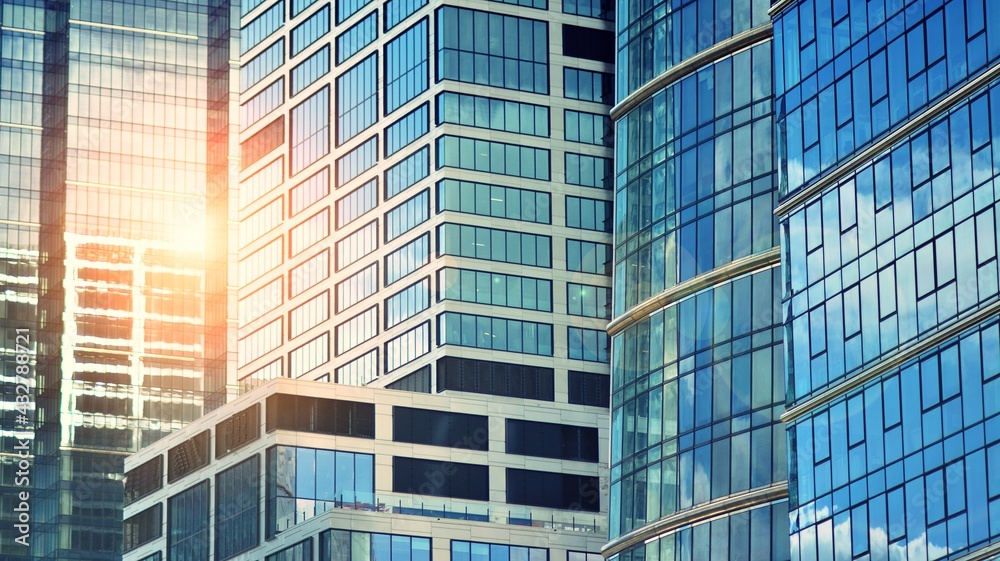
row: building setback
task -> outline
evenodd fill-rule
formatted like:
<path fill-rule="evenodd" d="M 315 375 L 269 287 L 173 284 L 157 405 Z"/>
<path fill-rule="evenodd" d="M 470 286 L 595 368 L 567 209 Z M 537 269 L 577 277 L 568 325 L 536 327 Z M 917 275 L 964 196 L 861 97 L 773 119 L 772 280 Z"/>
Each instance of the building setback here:
<path fill-rule="evenodd" d="M 791 558 L 797 559 L 989 559 L 997 555 L 1000 530 L 1000 340 L 997 259 L 1000 143 L 1000 3 L 978 0 L 866 3 L 819 1 L 775 3 L 775 76 L 781 200 L 776 212 L 782 224 L 787 354 L 790 481 Z"/>
<path fill-rule="evenodd" d="M 609 327 L 612 343 L 610 542 L 603 548 L 604 558 L 621 561 L 788 560 L 785 430 L 779 420 L 785 401 L 778 232 L 772 212 L 777 202 L 777 177 L 773 146 L 772 37 L 766 0 L 620 2 L 617 17 L 616 105 L 611 114 L 616 127 L 614 318 Z"/>
<path fill-rule="evenodd" d="M 594 561 L 606 531 L 606 474 L 607 426 L 597 408 L 473 394 L 439 395 L 277 378 L 126 460 L 125 561 L 173 559 L 297 561 L 357 559 L 571 561 Z"/>
<path fill-rule="evenodd" d="M 235 388 L 235 349 L 228 346 L 230 328 L 235 333 L 235 303 L 227 299 L 228 234 L 230 189 L 238 178 L 228 163 L 239 144 L 234 130 L 230 139 L 230 105 L 238 107 L 237 91 L 230 91 L 230 11 L 229 2 L 1 1 L 0 7 L 0 307 L 3 410 L 0 423 L 0 558 L 120 560 L 123 458 L 226 401 L 227 385 Z M 28 349 L 29 413 L 23 421 L 13 407 L 17 394 L 18 343 Z M 23 534 L 14 527 L 21 491 L 30 493 L 29 548 L 13 540 Z M 18 441 L 31 442 L 27 484 L 18 475 Z"/>

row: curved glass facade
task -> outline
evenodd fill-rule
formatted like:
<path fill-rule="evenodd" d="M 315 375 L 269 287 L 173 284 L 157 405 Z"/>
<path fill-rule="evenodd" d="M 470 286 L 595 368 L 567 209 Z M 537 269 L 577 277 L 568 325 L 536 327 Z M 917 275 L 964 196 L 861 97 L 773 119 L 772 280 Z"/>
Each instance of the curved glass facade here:
<path fill-rule="evenodd" d="M 986 0 L 863 3 L 813 0 L 792 3 L 774 16 L 777 126 L 782 197 L 780 203 L 783 257 L 788 439 L 790 463 L 789 502 L 792 559 L 873 559 L 916 560 L 989 558 L 983 547 L 1000 540 L 1000 356 L 998 240 L 1000 127 L 1000 83 L 994 79 L 1000 67 L 1000 4 Z"/>
<path fill-rule="evenodd" d="M 785 430 L 779 419 L 784 409 L 785 393 L 780 303 L 782 276 L 776 260 L 777 222 L 771 213 L 777 203 L 777 177 L 773 147 L 772 47 L 769 38 L 734 53 L 720 47 L 719 54 L 655 92 L 635 93 L 669 69 L 747 30 L 761 31 L 768 18 L 769 1 L 718 1 L 619 2 L 617 94 L 629 110 L 616 118 L 614 282 L 612 336 L 612 411 L 609 543 L 604 554 L 611 559 L 660 561 L 725 559 L 788 560 Z"/>

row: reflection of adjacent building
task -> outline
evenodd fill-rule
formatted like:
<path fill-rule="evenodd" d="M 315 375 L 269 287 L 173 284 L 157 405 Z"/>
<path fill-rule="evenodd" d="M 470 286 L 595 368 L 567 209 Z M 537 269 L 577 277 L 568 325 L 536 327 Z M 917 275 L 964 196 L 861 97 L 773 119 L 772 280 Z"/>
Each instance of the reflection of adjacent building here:
<path fill-rule="evenodd" d="M 617 104 L 611 114 L 617 129 L 614 319 L 608 327 L 612 340 L 612 396 L 610 541 L 602 552 L 611 561 L 788 560 L 785 431 L 779 420 L 785 399 L 780 301 L 781 282 L 776 221 L 772 215 L 778 189 L 773 147 L 772 47 L 766 0 L 698 0 L 691 2 L 618 3 Z"/>
<path fill-rule="evenodd" d="M 776 212 L 782 225 L 786 323 L 790 476 L 791 547 L 793 559 L 994 559 L 1000 550 L 1000 341 L 997 244 L 1000 239 L 1000 157 L 1000 4 L 992 1 L 952 0 L 935 2 L 779 2 L 774 9 L 775 66 L 781 197 Z"/>
<path fill-rule="evenodd" d="M 34 302 L 14 305 L 4 292 L 4 373 L 12 357 L 6 341 L 15 328 L 30 327 L 37 342 L 35 370 L 37 376 L 31 551 L 14 545 L 9 533 L 12 505 L 0 504 L 0 557 L 106 560 L 120 558 L 123 457 L 225 402 L 231 360 L 226 343 L 231 311 L 227 297 L 230 154 L 235 155 L 236 138 L 229 139 L 230 6 L 205 2 L 166 7 L 111 0 L 87 2 L 3 2 L 0 31 L 0 221 L 0 244 L 6 252 L 34 252 L 37 270 L 5 264 L 0 281 L 9 287 L 8 276 L 35 276 Z M 5 414 L 0 431 L 7 436 L 12 418 Z M 3 483 L 13 480 L 4 462 Z M 12 391 L 9 380 L 4 380 L 4 396 Z M 4 438 L 5 451 L 14 445 Z M 17 496 L 5 489 L 4 498 Z"/>
<path fill-rule="evenodd" d="M 607 456 L 607 429 L 600 421 L 600 408 L 469 394 L 427 395 L 414 392 L 278 379 L 213 412 L 126 460 L 125 560 L 262 558 L 268 561 L 369 559 L 531 561 L 593 561 L 607 531 L 601 482 Z"/>

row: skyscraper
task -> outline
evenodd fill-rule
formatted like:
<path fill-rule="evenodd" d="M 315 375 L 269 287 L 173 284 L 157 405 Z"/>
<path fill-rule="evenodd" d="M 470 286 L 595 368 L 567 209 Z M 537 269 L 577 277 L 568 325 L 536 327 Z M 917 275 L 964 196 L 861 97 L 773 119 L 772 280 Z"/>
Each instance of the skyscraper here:
<path fill-rule="evenodd" d="M 788 383 L 788 424 L 790 448 L 791 559 L 986 559 L 996 555 L 1000 526 L 1000 340 L 997 257 L 1000 159 L 1000 3 L 982 0 L 854 2 L 813 0 L 778 2 L 774 7 L 776 111 L 781 200 L 776 212 L 782 224 Z"/>
<path fill-rule="evenodd" d="M 606 559 L 628 560 L 788 560 L 785 431 L 779 420 L 785 400 L 780 301 L 781 293 L 777 224 L 771 213 L 777 201 L 777 178 L 773 148 L 772 38 L 766 0 L 620 2 L 617 17 L 616 105 L 612 112 L 616 128 L 614 319 L 608 328 L 612 338 L 612 396 L 610 542 L 604 549 Z"/>
<path fill-rule="evenodd" d="M 6 560 L 34 556 L 50 559 L 116 559 L 120 557 L 123 458 L 226 401 L 228 371 L 234 376 L 235 351 L 226 346 L 230 324 L 227 276 L 230 185 L 230 158 L 236 156 L 236 136 L 230 141 L 230 104 L 238 99 L 230 89 L 230 4 L 221 2 L 147 4 L 104 0 L 88 2 L 2 2 L 0 26 L 0 179 L 5 201 L 0 205 L 3 261 L 3 382 L 2 469 L 3 501 L 0 553 Z M 11 408 L 17 395 L 15 334 L 22 328 L 29 336 L 32 424 L 19 421 Z M 14 509 L 19 491 L 30 491 L 30 548 L 15 542 Z M 30 484 L 16 483 L 18 438 L 31 441 Z"/>
<path fill-rule="evenodd" d="M 605 327 L 610 305 L 610 99 L 613 41 L 603 3 L 535 0 L 508 2 L 250 0 L 241 5 L 241 131 L 238 376 L 242 398 L 130 459 L 126 527 L 128 559 L 226 558 L 241 554 L 260 559 L 427 559 L 431 551 L 438 558 L 529 561 L 594 560 L 606 529 L 608 349 Z"/>

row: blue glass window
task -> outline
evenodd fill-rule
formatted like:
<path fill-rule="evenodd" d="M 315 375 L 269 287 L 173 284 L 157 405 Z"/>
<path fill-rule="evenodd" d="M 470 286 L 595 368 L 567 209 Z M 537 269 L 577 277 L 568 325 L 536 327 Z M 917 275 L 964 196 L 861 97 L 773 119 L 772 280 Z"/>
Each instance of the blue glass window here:
<path fill-rule="evenodd" d="M 330 30 L 330 10 L 328 3 L 291 30 L 291 56 L 297 55 L 320 38 L 327 34 Z"/>
<path fill-rule="evenodd" d="M 419 225 L 428 220 L 430 215 L 430 189 L 426 189 L 398 205 L 386 213 L 384 218 L 385 230 L 385 243 L 388 243 Z"/>
<path fill-rule="evenodd" d="M 167 561 L 180 561 L 190 559 L 207 559 L 209 555 L 209 481 L 205 480 L 169 498 L 168 503 Z"/>
<path fill-rule="evenodd" d="M 547 312 L 552 312 L 552 281 L 527 277 L 448 267 L 438 270 L 438 300 L 451 300 Z"/>
<path fill-rule="evenodd" d="M 336 187 L 340 188 L 371 168 L 378 162 L 378 152 L 377 147 L 378 135 L 374 136 L 346 154 L 337 159 L 335 163 L 337 176 Z"/>
<path fill-rule="evenodd" d="M 291 70 L 291 96 L 297 94 L 330 71 L 330 49 L 328 45 L 325 45 Z"/>
<path fill-rule="evenodd" d="M 437 168 L 450 167 L 549 181 L 550 177 L 550 154 L 549 150 L 499 142 L 446 135 L 437 138 Z"/>
<path fill-rule="evenodd" d="M 566 13 L 607 20 L 614 20 L 614 4 L 613 0 L 564 0 L 562 4 L 563 13 Z"/>
<path fill-rule="evenodd" d="M 530 266 L 551 267 L 551 237 L 492 228 L 480 227 L 461 224 L 446 223 L 438 226 L 438 256 L 451 255 Z"/>
<path fill-rule="evenodd" d="M 427 5 L 427 0 L 388 0 L 385 4 L 385 15 L 384 30 L 388 31 L 410 16 L 422 7 Z"/>
<path fill-rule="evenodd" d="M 438 314 L 438 335 L 439 345 L 453 345 L 544 356 L 553 356 L 553 329 L 551 324 L 449 312 Z"/>
<path fill-rule="evenodd" d="M 336 79 L 337 95 L 337 147 L 358 135 L 376 122 L 378 117 L 378 86 L 377 81 L 378 53 L 374 53 L 341 75 Z"/>
<path fill-rule="evenodd" d="M 430 148 L 426 145 L 385 171 L 385 201 L 407 189 L 429 175 L 430 165 Z"/>
<path fill-rule="evenodd" d="M 405 365 L 430 352 L 430 320 L 423 323 L 392 339 L 385 344 L 385 372 L 391 372 Z"/>
<path fill-rule="evenodd" d="M 336 2 L 336 25 L 339 25 L 346 20 L 355 14 L 372 1 L 370 0 L 344 0 Z"/>
<path fill-rule="evenodd" d="M 254 455 L 246 460 L 216 475 L 215 530 L 215 558 L 223 560 L 257 546 L 259 542 L 259 509 L 260 487 L 259 456 Z"/>
<path fill-rule="evenodd" d="M 606 115 L 602 115 L 565 109 L 564 112 L 565 140 L 589 144 L 611 146 L 612 139 L 611 119 Z"/>
<path fill-rule="evenodd" d="M 580 240 L 567 239 L 567 270 L 572 271 L 606 275 L 610 275 L 612 251 L 610 245 Z"/>
<path fill-rule="evenodd" d="M 378 37 L 377 22 L 378 11 L 374 11 L 343 33 L 337 36 L 336 41 L 336 63 L 339 65 L 364 48 L 373 42 Z"/>
<path fill-rule="evenodd" d="M 549 40 L 546 22 L 467 9 L 446 6 L 437 10 L 437 80 L 453 80 L 548 95 L 549 88 L 548 69 Z"/>
<path fill-rule="evenodd" d="M 401 33 L 386 44 L 385 51 L 385 114 L 388 115 L 428 88 L 429 75 L 428 58 L 428 20 L 424 19 Z"/>
<path fill-rule="evenodd" d="M 336 201 L 336 229 L 339 229 L 349 224 L 369 211 L 376 207 L 378 199 L 378 178 L 376 177 Z"/>
<path fill-rule="evenodd" d="M 594 362 L 608 362 L 608 341 L 607 332 L 603 330 L 567 327 L 568 343 L 568 358 Z"/>
<path fill-rule="evenodd" d="M 385 256 L 385 287 L 414 272 L 428 263 L 430 259 L 430 234 L 426 233 Z"/>
<path fill-rule="evenodd" d="M 437 212 L 451 211 L 545 224 L 551 224 L 551 197 L 549 193 L 518 188 L 449 179 L 445 179 L 437 183 Z"/>
<path fill-rule="evenodd" d="M 437 96 L 437 124 L 449 123 L 542 137 L 549 137 L 549 111 L 548 107 L 520 102 L 452 92 L 445 92 Z"/>
<path fill-rule="evenodd" d="M 389 329 L 416 315 L 430 306 L 430 278 L 426 277 L 394 294 L 385 300 L 385 329 Z"/>
<path fill-rule="evenodd" d="M 318 0 L 291 0 L 290 17 L 293 18 L 299 15 L 306 9 Z"/>
<path fill-rule="evenodd" d="M 241 92 L 245 92 L 259 82 L 276 70 L 284 64 L 284 39 L 279 39 L 269 46 L 265 50 L 242 66 L 240 74 L 240 86 Z"/>
<path fill-rule="evenodd" d="M 408 145 L 428 132 L 429 128 L 429 103 L 424 103 L 386 128 L 385 154 L 387 158 Z"/>
<path fill-rule="evenodd" d="M 291 110 L 291 132 L 290 175 L 296 174 L 329 153 L 330 147 L 329 137 L 330 133 L 329 121 L 330 113 L 329 87 L 325 87 Z"/>
<path fill-rule="evenodd" d="M 613 80 L 610 74 L 568 67 L 564 67 L 564 98 L 588 101 L 610 105 L 614 103 L 613 92 Z M 564 3 L 564 9 L 568 5 Z"/>
<path fill-rule="evenodd" d="M 257 122 L 277 108 L 284 102 L 284 78 L 280 78 L 240 106 L 240 119 L 241 131 L 245 130 Z"/>
<path fill-rule="evenodd" d="M 267 10 L 242 28 L 240 32 L 240 51 L 241 55 L 246 53 L 272 34 L 280 28 L 284 22 L 284 1 L 279 1 L 273 5 Z"/>
<path fill-rule="evenodd" d="M 614 181 L 612 159 L 567 152 L 565 156 L 566 182 L 567 184 L 606 189 L 611 189 Z"/>
<path fill-rule="evenodd" d="M 572 228 L 609 232 L 611 231 L 611 202 L 566 195 L 566 226 Z"/>

